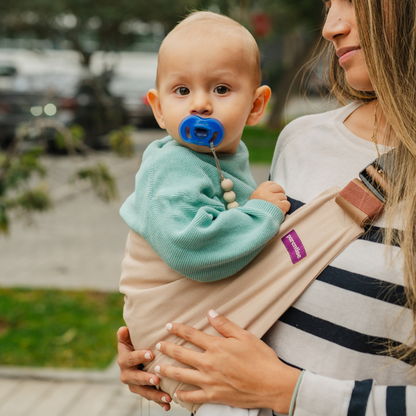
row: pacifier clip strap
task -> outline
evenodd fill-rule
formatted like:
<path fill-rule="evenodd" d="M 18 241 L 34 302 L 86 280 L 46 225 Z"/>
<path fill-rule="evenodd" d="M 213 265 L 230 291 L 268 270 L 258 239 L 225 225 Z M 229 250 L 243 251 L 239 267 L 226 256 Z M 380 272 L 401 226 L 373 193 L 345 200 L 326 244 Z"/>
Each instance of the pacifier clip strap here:
<path fill-rule="evenodd" d="M 227 205 L 227 209 L 237 208 L 240 205 L 235 201 L 236 195 L 232 190 L 234 185 L 231 179 L 225 179 L 220 168 L 220 164 L 215 151 L 214 143 L 211 140 L 210 145 L 210 149 L 212 153 L 215 160 L 216 165 L 220 175 L 221 183 L 221 187 L 225 192 L 223 195 L 224 200 L 228 203 Z"/>
<path fill-rule="evenodd" d="M 213 142 L 211 140 L 210 145 L 210 149 L 214 157 L 216 164 L 218 170 L 220 175 L 221 181 L 224 181 L 225 178 L 224 177 L 221 170 L 218 158 L 217 158 Z"/>

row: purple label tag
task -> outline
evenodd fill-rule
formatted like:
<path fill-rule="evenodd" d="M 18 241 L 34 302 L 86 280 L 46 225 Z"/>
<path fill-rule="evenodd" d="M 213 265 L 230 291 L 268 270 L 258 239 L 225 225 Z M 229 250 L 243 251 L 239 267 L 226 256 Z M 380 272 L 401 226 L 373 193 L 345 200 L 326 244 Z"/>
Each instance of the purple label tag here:
<path fill-rule="evenodd" d="M 295 264 L 301 260 L 307 255 L 304 247 L 302 243 L 295 230 L 292 230 L 281 239 L 286 248 L 290 256 L 292 263 Z"/>

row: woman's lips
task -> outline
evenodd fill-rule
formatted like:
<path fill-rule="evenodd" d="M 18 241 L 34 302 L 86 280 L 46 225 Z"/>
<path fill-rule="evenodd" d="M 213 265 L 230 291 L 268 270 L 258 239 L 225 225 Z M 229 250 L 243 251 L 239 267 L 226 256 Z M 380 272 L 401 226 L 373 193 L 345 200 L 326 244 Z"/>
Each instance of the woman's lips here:
<path fill-rule="evenodd" d="M 339 64 L 341 67 L 345 63 L 354 55 L 355 55 L 360 48 L 359 47 L 356 47 L 352 48 L 344 48 L 338 49 L 336 53 L 339 57 Z"/>

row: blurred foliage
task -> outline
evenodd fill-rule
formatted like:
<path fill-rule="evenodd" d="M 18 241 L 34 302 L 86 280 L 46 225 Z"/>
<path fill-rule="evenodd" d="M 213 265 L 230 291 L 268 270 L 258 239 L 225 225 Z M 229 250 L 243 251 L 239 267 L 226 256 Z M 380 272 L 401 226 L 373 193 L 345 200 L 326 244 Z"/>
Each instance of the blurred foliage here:
<path fill-rule="evenodd" d="M 46 189 L 40 186 L 35 187 L 31 186 L 30 180 L 35 176 L 45 177 L 46 171 L 39 158 L 43 152 L 43 148 L 34 148 L 29 151 L 24 153 L 19 153 L 11 151 L 8 153 L 0 152 L 0 233 L 8 233 L 10 222 L 10 211 L 16 211 L 20 212 L 29 220 L 34 212 L 42 212 L 50 209 L 52 205 Z"/>
<path fill-rule="evenodd" d="M 116 339 L 115 334 L 118 328 L 124 324 L 122 317 L 123 295 L 116 293 L 107 293 L 88 291 L 75 291 L 12 289 L 0 289 L 0 365 L 61 367 L 68 368 L 104 368 L 109 365 L 116 353 Z"/>
<path fill-rule="evenodd" d="M 308 30 L 314 30 L 318 28 L 322 21 L 322 15 L 323 5 L 322 0 L 299 0 L 295 1 L 291 0 L 217 0 L 209 2 L 211 6 L 216 5 L 221 13 L 225 14 L 246 25 L 249 29 L 253 29 L 251 17 L 257 13 L 264 13 L 270 18 L 272 25 L 272 30 L 268 35 L 279 34 L 287 34 L 300 27 L 304 27 Z"/>
<path fill-rule="evenodd" d="M 85 130 L 83 127 L 77 124 L 73 124 L 67 129 L 70 136 L 72 140 L 72 144 L 74 148 L 77 148 L 77 145 L 82 142 L 85 138 L 86 135 Z M 55 141 L 57 147 L 64 150 L 67 148 L 67 144 L 64 136 L 61 131 L 57 131 Z"/>
<path fill-rule="evenodd" d="M 160 33 L 160 39 L 192 10 L 211 10 L 225 14 L 246 25 L 249 29 L 253 29 L 250 17 L 254 14 L 263 13 L 268 16 L 272 24 L 272 33 L 288 33 L 301 26 L 311 29 L 316 29 L 322 20 L 322 12 L 323 8 L 321 0 L 177 0 L 121 0 L 116 3 L 109 0 L 91 0 L 87 2 L 80 0 L 17 0 L 13 2 L 0 2 L 0 31 L 4 36 L 15 37 L 25 33 L 42 39 L 69 40 L 74 48 L 84 53 L 84 63 L 88 64 L 88 53 L 93 52 L 85 41 L 93 38 L 96 42 L 96 49 L 107 51 L 116 51 L 137 41 L 146 32 L 140 24 L 157 22 L 163 25 L 164 33 Z"/>
<path fill-rule="evenodd" d="M 134 129 L 134 126 L 128 125 L 113 131 L 109 133 L 109 137 L 110 145 L 112 149 L 118 156 L 125 157 L 132 157 L 134 153 L 134 149 L 133 144 L 131 137 L 132 133 Z"/>
<path fill-rule="evenodd" d="M 94 166 L 82 169 L 76 172 L 74 176 L 73 181 L 87 181 L 91 183 L 94 190 L 96 194 L 99 198 L 105 202 L 109 202 L 117 198 L 118 194 L 115 179 L 111 174 L 108 168 L 105 164 L 99 162 Z"/>
<path fill-rule="evenodd" d="M 51 209 L 53 205 L 52 200 L 46 187 L 39 179 L 43 178 L 47 179 L 48 173 L 41 160 L 44 151 L 44 147 L 34 147 L 28 150 L 23 150 L 22 145 L 25 141 L 25 133 L 27 129 L 21 127 L 7 150 L 0 152 L 0 234 L 8 234 L 11 222 L 12 214 L 15 213 L 30 223 L 35 212 L 43 212 Z M 82 181 L 89 183 L 98 197 L 105 202 L 110 202 L 118 197 L 116 182 L 107 166 L 100 161 L 95 165 L 79 169 L 72 178 L 72 182 Z M 83 141 L 85 133 L 82 127 L 75 125 L 68 129 L 62 125 L 56 136 L 59 144 L 64 149 L 80 152 L 86 156 L 92 151 Z M 131 156 L 133 151 L 132 145 L 129 141 L 130 127 L 127 127 L 119 140 L 117 152 L 118 156 Z M 65 139 L 62 134 L 70 138 Z"/>
<path fill-rule="evenodd" d="M 18 0 L 14 2 L 0 2 L 0 28 L 3 36 L 16 37 L 22 34 L 34 36 L 40 39 L 50 39 L 58 42 L 63 39 L 70 41 L 74 49 L 83 53 L 83 63 L 88 66 L 90 55 L 93 51 L 88 41 L 93 39 L 95 43 L 95 49 L 107 51 L 117 51 L 137 41 L 138 37 L 144 34 L 140 27 L 140 23 L 156 22 L 163 25 L 160 34 L 160 41 L 162 40 L 165 32 L 170 30 L 192 8 L 207 6 L 207 1 L 187 0 L 152 0 L 121 0 L 116 3 L 108 0 L 92 0 L 87 2 L 82 0 L 58 0 L 54 1 L 46 0 Z"/>

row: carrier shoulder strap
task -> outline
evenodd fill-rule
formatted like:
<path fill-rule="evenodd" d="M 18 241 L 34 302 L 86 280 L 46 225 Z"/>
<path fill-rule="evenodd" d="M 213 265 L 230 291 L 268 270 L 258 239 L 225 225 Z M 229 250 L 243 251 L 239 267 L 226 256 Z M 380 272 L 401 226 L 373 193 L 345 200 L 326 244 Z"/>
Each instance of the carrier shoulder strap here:
<path fill-rule="evenodd" d="M 395 157 L 395 148 L 389 152 L 380 156 L 374 161 L 361 171 L 359 175 L 360 179 L 354 179 L 343 189 L 335 199 L 336 203 L 359 225 L 363 227 L 367 226 L 376 220 L 383 213 L 386 200 L 391 188 L 389 183 L 392 177 Z"/>

